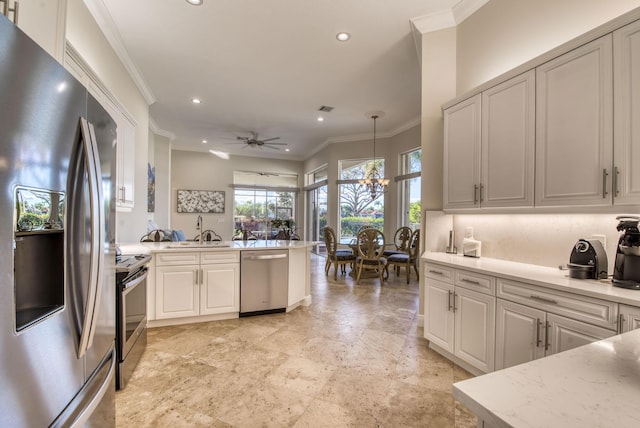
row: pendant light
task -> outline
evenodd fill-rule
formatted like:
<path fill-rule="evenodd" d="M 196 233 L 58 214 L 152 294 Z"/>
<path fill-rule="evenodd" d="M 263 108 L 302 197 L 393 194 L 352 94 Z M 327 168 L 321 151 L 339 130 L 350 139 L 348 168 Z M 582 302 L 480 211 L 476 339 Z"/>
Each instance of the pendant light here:
<path fill-rule="evenodd" d="M 389 179 L 380 176 L 379 172 L 376 166 L 375 145 L 376 147 L 376 122 L 378 118 L 384 116 L 384 112 L 374 112 L 366 115 L 374 120 L 373 141 L 373 155 L 372 166 L 368 174 L 363 179 L 359 179 L 358 181 L 360 185 L 366 187 L 371 196 L 372 200 L 377 198 L 381 194 L 385 192 L 390 181 Z"/>

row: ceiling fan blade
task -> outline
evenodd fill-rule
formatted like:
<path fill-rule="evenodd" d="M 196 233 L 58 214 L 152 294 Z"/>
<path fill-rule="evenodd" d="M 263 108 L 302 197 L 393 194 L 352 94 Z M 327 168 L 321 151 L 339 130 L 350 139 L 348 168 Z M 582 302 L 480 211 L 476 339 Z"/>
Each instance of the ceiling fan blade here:
<path fill-rule="evenodd" d="M 266 143 L 267 142 L 277 140 L 281 138 L 279 137 L 274 137 L 270 138 L 261 140 Z"/>
<path fill-rule="evenodd" d="M 248 141 L 249 138 L 247 137 L 237 136 L 236 138 L 237 140 Z"/>
<path fill-rule="evenodd" d="M 268 148 L 274 150 L 281 150 L 277 147 L 274 147 L 270 145 L 264 144 L 266 145 L 262 145 L 261 148 L 263 147 Z"/>

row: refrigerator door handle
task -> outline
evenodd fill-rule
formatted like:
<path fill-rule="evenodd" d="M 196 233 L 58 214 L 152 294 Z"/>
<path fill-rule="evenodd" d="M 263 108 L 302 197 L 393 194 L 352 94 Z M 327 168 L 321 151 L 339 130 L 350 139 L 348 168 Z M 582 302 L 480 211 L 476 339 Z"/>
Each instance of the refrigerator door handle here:
<path fill-rule="evenodd" d="M 95 136 L 93 125 L 83 118 L 80 117 L 82 140 L 87 168 L 91 218 L 91 242 L 89 287 L 78 351 L 78 357 L 82 357 L 92 344 L 96 326 L 102 286 L 102 273 L 104 266 L 104 253 L 102 249 L 105 220 L 102 212 L 103 202 L 103 197 L 100 183 L 101 173 Z"/>

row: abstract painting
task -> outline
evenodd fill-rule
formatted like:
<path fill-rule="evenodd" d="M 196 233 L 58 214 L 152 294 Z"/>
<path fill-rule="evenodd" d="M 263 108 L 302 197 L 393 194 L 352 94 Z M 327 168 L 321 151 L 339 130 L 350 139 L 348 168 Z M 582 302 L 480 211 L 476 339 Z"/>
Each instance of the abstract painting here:
<path fill-rule="evenodd" d="M 148 205 L 148 212 L 155 212 L 155 167 L 152 167 L 150 163 L 148 163 L 148 190 L 147 194 L 148 200 L 147 199 Z"/>
<path fill-rule="evenodd" d="M 177 195 L 177 212 L 182 213 L 224 213 L 225 207 L 225 191 L 187 190 L 178 190 Z"/>

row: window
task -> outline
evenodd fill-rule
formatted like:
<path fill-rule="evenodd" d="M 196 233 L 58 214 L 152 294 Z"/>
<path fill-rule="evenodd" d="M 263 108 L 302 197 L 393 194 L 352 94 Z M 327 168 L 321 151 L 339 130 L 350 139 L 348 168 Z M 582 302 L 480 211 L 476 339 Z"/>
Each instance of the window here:
<path fill-rule="evenodd" d="M 417 149 L 400 155 L 400 173 L 402 174 L 394 179 L 398 182 L 398 190 L 400 211 L 398 216 L 399 222 L 399 226 L 408 226 L 414 229 L 420 228 L 421 208 L 421 149 Z"/>
<path fill-rule="evenodd" d="M 271 222 L 276 219 L 291 221 L 292 229 L 295 229 L 295 206 L 297 191 L 297 176 L 285 174 L 257 173 L 241 171 L 234 171 L 234 235 L 244 231 L 251 231 L 260 239 L 271 239 L 278 230 L 272 230 Z"/>
<path fill-rule="evenodd" d="M 354 239 L 359 229 L 363 226 L 372 226 L 382 231 L 384 226 L 384 193 L 379 193 L 372 196 L 366 188 L 358 183 L 358 179 L 365 177 L 375 164 L 380 176 L 384 176 L 384 159 L 366 160 L 344 160 L 339 162 L 339 169 L 340 179 L 338 180 L 340 200 L 340 209 L 339 216 L 340 220 L 339 229 L 340 242 L 349 243 Z"/>
<path fill-rule="evenodd" d="M 306 240 L 323 241 L 323 230 L 327 224 L 327 183 L 328 171 L 326 166 L 306 175 L 308 176 L 306 180 L 307 186 L 305 187 L 307 202 L 307 210 L 306 223 L 307 227 L 306 236 Z M 315 245 L 312 250 L 316 253 L 321 253 L 325 250 L 324 245 Z"/>

